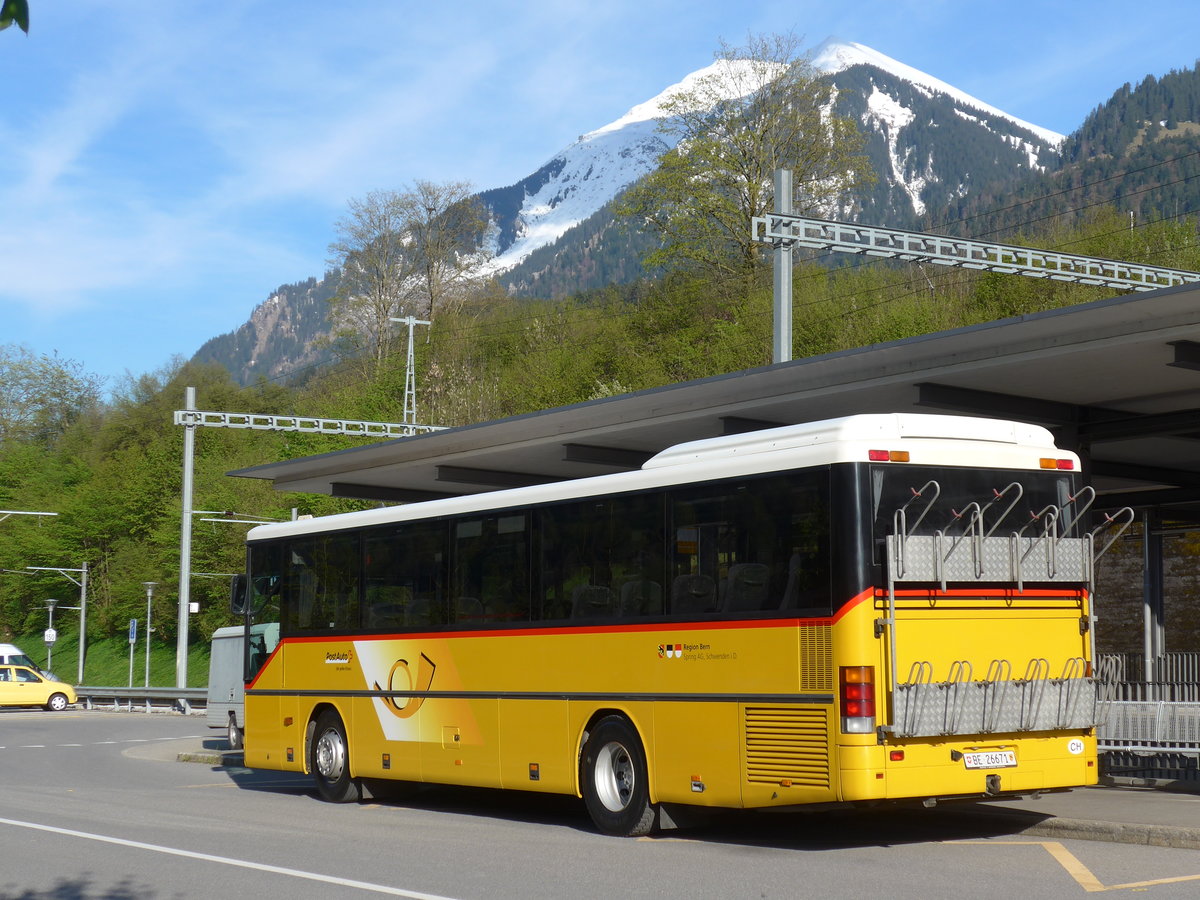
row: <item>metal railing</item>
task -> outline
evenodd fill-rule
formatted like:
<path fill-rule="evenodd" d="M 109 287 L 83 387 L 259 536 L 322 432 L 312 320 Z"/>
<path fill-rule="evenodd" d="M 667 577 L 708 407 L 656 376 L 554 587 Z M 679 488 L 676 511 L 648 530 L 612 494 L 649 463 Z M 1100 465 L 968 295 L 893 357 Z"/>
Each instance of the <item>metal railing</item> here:
<path fill-rule="evenodd" d="M 1170 651 L 1149 660 L 1141 653 L 1130 652 L 1103 654 L 1102 658 L 1105 665 L 1111 666 L 1117 685 L 1141 686 L 1149 683 L 1200 686 L 1200 651 Z"/>
<path fill-rule="evenodd" d="M 1106 755 L 1108 767 L 1153 775 L 1167 765 L 1163 761 L 1190 757 L 1194 761 L 1187 769 L 1189 779 L 1196 776 L 1196 761 L 1200 759 L 1200 651 L 1172 651 L 1150 660 L 1137 653 L 1105 654 L 1098 659 L 1098 669 L 1105 683 L 1102 721 L 1098 728 L 1098 748 Z M 1172 777 L 1178 778 L 1179 766 L 1171 762 Z"/>
<path fill-rule="evenodd" d="M 127 687 L 81 686 L 76 688 L 78 703 L 87 709 L 141 710 L 146 712 L 161 711 L 175 711 L 187 714 L 203 712 L 206 706 L 207 688 L 143 687 L 139 688 Z"/>

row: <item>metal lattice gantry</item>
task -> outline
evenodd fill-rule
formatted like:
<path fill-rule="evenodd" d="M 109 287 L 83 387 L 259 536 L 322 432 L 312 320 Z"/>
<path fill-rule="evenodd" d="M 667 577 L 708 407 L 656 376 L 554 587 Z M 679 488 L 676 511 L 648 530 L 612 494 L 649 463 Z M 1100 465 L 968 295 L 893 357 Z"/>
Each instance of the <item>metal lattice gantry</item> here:
<path fill-rule="evenodd" d="M 1200 283 L 1200 273 L 1188 271 L 991 242 L 811 218 L 779 212 L 751 219 L 753 240 L 782 249 L 802 247 L 1012 274 L 1134 291 L 1148 291 L 1188 283 Z"/>
<path fill-rule="evenodd" d="M 369 438 L 381 438 L 404 437 L 442 430 L 444 426 L 425 425 L 414 423 L 392 423 L 321 418 L 314 417 L 191 410 L 176 410 L 174 414 L 174 425 L 272 431 L 293 432 Z"/>
<path fill-rule="evenodd" d="M 185 393 L 185 409 L 174 411 L 173 424 L 185 427 L 183 474 L 177 643 L 176 664 L 176 687 L 185 688 L 187 684 L 187 647 L 189 629 L 193 484 L 194 478 L 194 444 L 195 428 L 200 427 L 307 433 L 367 438 L 396 438 L 443 430 L 443 426 L 422 425 L 414 422 L 392 423 L 312 417 L 196 410 L 196 388 L 187 386 Z"/>
<path fill-rule="evenodd" d="M 404 422 L 410 424 L 416 422 L 416 389 L 414 339 L 414 330 L 416 325 L 430 326 L 432 322 L 425 320 L 420 320 L 411 315 L 404 318 L 390 317 L 389 321 L 406 325 L 408 330 L 407 345 L 406 379 L 404 393 Z"/>
<path fill-rule="evenodd" d="M 16 510 L 0 510 L 0 523 L 12 516 L 19 515 L 46 517 L 51 517 L 59 515 L 55 512 L 26 511 Z"/>

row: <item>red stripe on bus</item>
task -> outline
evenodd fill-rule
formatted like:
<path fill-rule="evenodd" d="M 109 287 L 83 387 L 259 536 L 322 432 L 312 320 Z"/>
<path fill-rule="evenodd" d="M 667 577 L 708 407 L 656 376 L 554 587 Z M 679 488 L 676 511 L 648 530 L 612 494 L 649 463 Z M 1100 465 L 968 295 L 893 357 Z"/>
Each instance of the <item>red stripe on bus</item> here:
<path fill-rule="evenodd" d="M 560 626 L 541 628 L 499 629 L 460 631 L 395 632 L 382 634 L 294 636 L 285 638 L 280 642 L 295 643 L 413 639 L 449 639 L 504 636 L 524 636 L 621 633 L 640 633 L 656 631 L 757 629 L 793 626 L 807 627 L 829 625 L 834 621 L 831 617 L 815 618 L 789 618 L 708 622 L 689 620 L 648 624 L 616 624 L 604 626 Z"/>
<path fill-rule="evenodd" d="M 835 615 L 828 617 L 789 617 L 770 619 L 726 621 L 689 621 L 618 624 L 603 626 L 559 626 L 543 628 L 534 628 L 458 631 L 398 632 L 379 634 L 290 636 L 282 639 L 260 671 L 259 675 L 266 669 L 284 644 L 326 643 L 338 641 L 350 641 L 455 639 L 489 637 L 511 637 L 572 634 L 581 635 L 627 633 L 761 629 L 785 627 L 826 627 L 835 624 L 862 603 L 872 601 L 876 595 L 875 589 L 870 587 L 843 605 Z M 249 688 L 254 688 L 259 678 L 257 674 Z"/>
<path fill-rule="evenodd" d="M 1086 594 L 1084 590 L 1060 589 L 1028 589 L 1021 591 L 1014 588 L 985 588 L 981 589 L 954 589 L 945 591 L 933 589 L 907 589 L 894 591 L 897 597 L 935 598 L 942 597 L 948 598 L 961 597 L 996 599 L 1043 597 L 1078 597 Z M 883 599 L 887 598 L 887 590 L 875 589 L 875 597 Z"/>

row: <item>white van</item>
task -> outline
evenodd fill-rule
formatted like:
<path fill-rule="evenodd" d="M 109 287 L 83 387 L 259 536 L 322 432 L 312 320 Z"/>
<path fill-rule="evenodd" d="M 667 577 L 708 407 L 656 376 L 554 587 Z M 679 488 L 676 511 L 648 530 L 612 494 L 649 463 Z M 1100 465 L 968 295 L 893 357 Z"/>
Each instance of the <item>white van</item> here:
<path fill-rule="evenodd" d="M 217 629 L 212 636 L 209 677 L 207 692 L 207 722 L 210 728 L 226 728 L 230 750 L 242 750 L 244 729 L 244 686 L 243 682 L 244 626 L 230 626 Z"/>
<path fill-rule="evenodd" d="M 0 644 L 0 665 L 20 665 L 32 668 L 36 671 L 42 671 L 40 667 L 26 654 L 13 644 Z"/>

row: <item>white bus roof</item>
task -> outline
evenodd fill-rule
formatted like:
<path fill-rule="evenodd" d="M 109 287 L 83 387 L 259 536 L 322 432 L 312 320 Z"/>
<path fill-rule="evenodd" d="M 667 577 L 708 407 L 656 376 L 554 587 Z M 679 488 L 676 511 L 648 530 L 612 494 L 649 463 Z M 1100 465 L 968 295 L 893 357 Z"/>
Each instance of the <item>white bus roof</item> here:
<path fill-rule="evenodd" d="M 896 413 L 892 414 L 865 414 L 688 442 L 665 449 L 643 465 L 647 469 L 757 453 L 782 451 L 838 442 L 892 442 L 919 439 L 978 441 L 1054 449 L 1053 434 L 1041 426 L 995 419 L 925 414 Z"/>
<path fill-rule="evenodd" d="M 639 470 L 468 495 L 256 527 L 249 532 L 247 540 L 255 540 L 475 512 L 664 487 L 834 463 L 868 461 L 868 450 L 895 449 L 898 442 L 911 451 L 912 465 L 959 466 L 1038 470 L 1040 458 L 1050 455 L 1071 460 L 1076 472 L 1080 465 L 1076 455 L 1055 448 L 1050 432 L 1039 426 L 981 418 L 902 413 L 898 414 L 866 414 L 683 443 L 654 456 Z"/>

